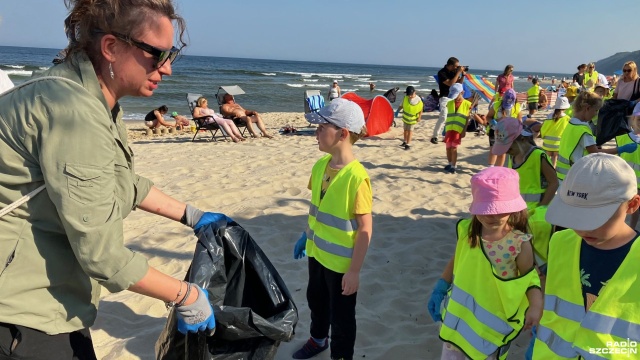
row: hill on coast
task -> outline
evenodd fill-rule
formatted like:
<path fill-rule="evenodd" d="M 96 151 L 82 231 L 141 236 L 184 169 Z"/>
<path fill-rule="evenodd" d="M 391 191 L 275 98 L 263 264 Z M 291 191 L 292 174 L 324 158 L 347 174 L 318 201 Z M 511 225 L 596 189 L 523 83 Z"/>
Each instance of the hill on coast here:
<path fill-rule="evenodd" d="M 630 52 L 620 52 L 601 60 L 596 61 L 596 70 L 600 73 L 608 75 L 612 75 L 616 71 L 621 70 L 625 62 L 630 61 L 634 61 L 635 63 L 640 65 L 640 50 Z"/>

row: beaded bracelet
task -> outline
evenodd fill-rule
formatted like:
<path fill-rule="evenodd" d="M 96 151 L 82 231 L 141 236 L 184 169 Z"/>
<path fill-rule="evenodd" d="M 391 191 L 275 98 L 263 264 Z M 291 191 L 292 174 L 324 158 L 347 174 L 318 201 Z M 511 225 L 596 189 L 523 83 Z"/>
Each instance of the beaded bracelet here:
<path fill-rule="evenodd" d="M 176 302 L 182 294 L 182 283 L 186 283 L 187 282 L 181 281 L 180 282 L 180 287 L 175 299 L 174 300 L 169 302 L 165 302 L 165 305 L 167 309 L 168 309 L 175 306 L 176 304 Z M 189 285 L 187 284 L 187 290 L 189 290 Z"/>

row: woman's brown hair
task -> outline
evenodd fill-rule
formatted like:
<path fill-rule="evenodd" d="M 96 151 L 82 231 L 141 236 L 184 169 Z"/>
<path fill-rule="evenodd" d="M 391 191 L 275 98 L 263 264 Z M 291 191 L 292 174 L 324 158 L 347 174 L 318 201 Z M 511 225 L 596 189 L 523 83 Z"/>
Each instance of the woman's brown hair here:
<path fill-rule="evenodd" d="M 514 66 L 512 65 L 507 65 L 504 70 L 503 75 L 506 76 L 508 75 L 509 71 L 513 71 Z"/>
<path fill-rule="evenodd" d="M 103 35 L 115 32 L 127 35 L 135 38 L 140 35 L 147 25 L 154 23 L 158 17 L 165 16 L 175 23 L 178 31 L 177 35 L 178 47 L 186 46 L 185 38 L 186 24 L 183 18 L 176 13 L 172 0 L 65 0 L 65 5 L 69 10 L 69 15 L 65 21 L 65 29 L 69 42 L 65 52 L 65 61 L 72 53 L 85 52 L 95 67 L 101 62 L 100 51 L 100 39 Z"/>
<path fill-rule="evenodd" d="M 519 231 L 525 233 L 530 233 L 528 225 L 528 213 L 527 208 L 523 210 L 518 212 L 511 213 L 507 222 L 511 229 Z M 476 215 L 473 215 L 471 221 L 468 231 L 468 240 L 471 247 L 472 248 L 480 245 L 482 234 L 482 223 L 478 219 Z"/>

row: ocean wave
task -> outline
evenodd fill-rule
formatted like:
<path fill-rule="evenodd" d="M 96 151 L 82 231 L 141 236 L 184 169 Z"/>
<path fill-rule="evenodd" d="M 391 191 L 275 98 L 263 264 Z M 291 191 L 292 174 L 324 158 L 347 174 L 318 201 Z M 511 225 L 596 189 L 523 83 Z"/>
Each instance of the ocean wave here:
<path fill-rule="evenodd" d="M 321 84 L 308 84 L 304 83 L 306 84 L 286 84 L 287 86 L 292 87 L 298 88 L 305 87 L 319 88 L 323 88 L 327 87 L 327 85 Z M 344 89 L 343 91 L 345 91 Z"/>
<path fill-rule="evenodd" d="M 387 83 L 406 84 L 417 84 L 421 82 L 416 80 L 416 81 L 398 80 L 379 80 L 379 82 L 383 83 Z"/>
<path fill-rule="evenodd" d="M 484 77 L 491 78 L 497 78 L 497 75 L 487 75 Z"/>
<path fill-rule="evenodd" d="M 284 74 L 295 75 L 299 75 L 305 78 L 313 77 L 314 76 L 323 78 L 342 79 L 346 78 L 350 79 L 363 78 L 368 78 L 372 76 L 371 74 L 350 74 L 346 73 L 342 74 L 338 73 L 319 73 L 297 72 L 283 72 Z"/>
<path fill-rule="evenodd" d="M 33 72 L 34 71 L 22 70 L 5 70 L 5 73 L 8 75 L 21 76 L 32 76 Z"/>
<path fill-rule="evenodd" d="M 40 67 L 39 68 L 39 69 L 44 71 L 49 69 L 51 67 L 42 66 Z"/>
<path fill-rule="evenodd" d="M 305 78 L 301 80 L 304 80 L 302 81 L 309 82 L 318 82 L 319 79 L 311 79 Z"/>
<path fill-rule="evenodd" d="M 356 92 L 360 89 L 342 89 L 343 92 Z"/>
<path fill-rule="evenodd" d="M 18 69 L 22 69 L 26 66 L 24 65 L 3 65 L 10 68 Z"/>
<path fill-rule="evenodd" d="M 262 73 L 262 75 L 269 76 L 276 76 L 276 74 L 274 73 Z"/>
<path fill-rule="evenodd" d="M 378 81 L 376 80 L 372 80 L 369 78 L 354 78 L 353 81 L 363 82 L 367 82 L 368 83 L 372 82 L 374 83 Z"/>

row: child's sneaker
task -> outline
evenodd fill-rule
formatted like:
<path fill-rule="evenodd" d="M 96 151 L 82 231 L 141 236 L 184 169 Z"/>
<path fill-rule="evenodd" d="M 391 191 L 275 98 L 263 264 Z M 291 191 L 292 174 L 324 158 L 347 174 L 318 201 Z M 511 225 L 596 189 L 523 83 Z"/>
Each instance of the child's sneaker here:
<path fill-rule="evenodd" d="M 407 145 L 405 141 L 404 140 L 400 146 L 401 147 L 405 147 Z"/>
<path fill-rule="evenodd" d="M 306 343 L 304 344 L 302 348 L 297 351 L 292 355 L 293 359 L 309 359 L 315 356 L 328 348 L 328 341 L 326 338 L 323 346 L 318 345 L 314 340 L 310 337 Z"/>

